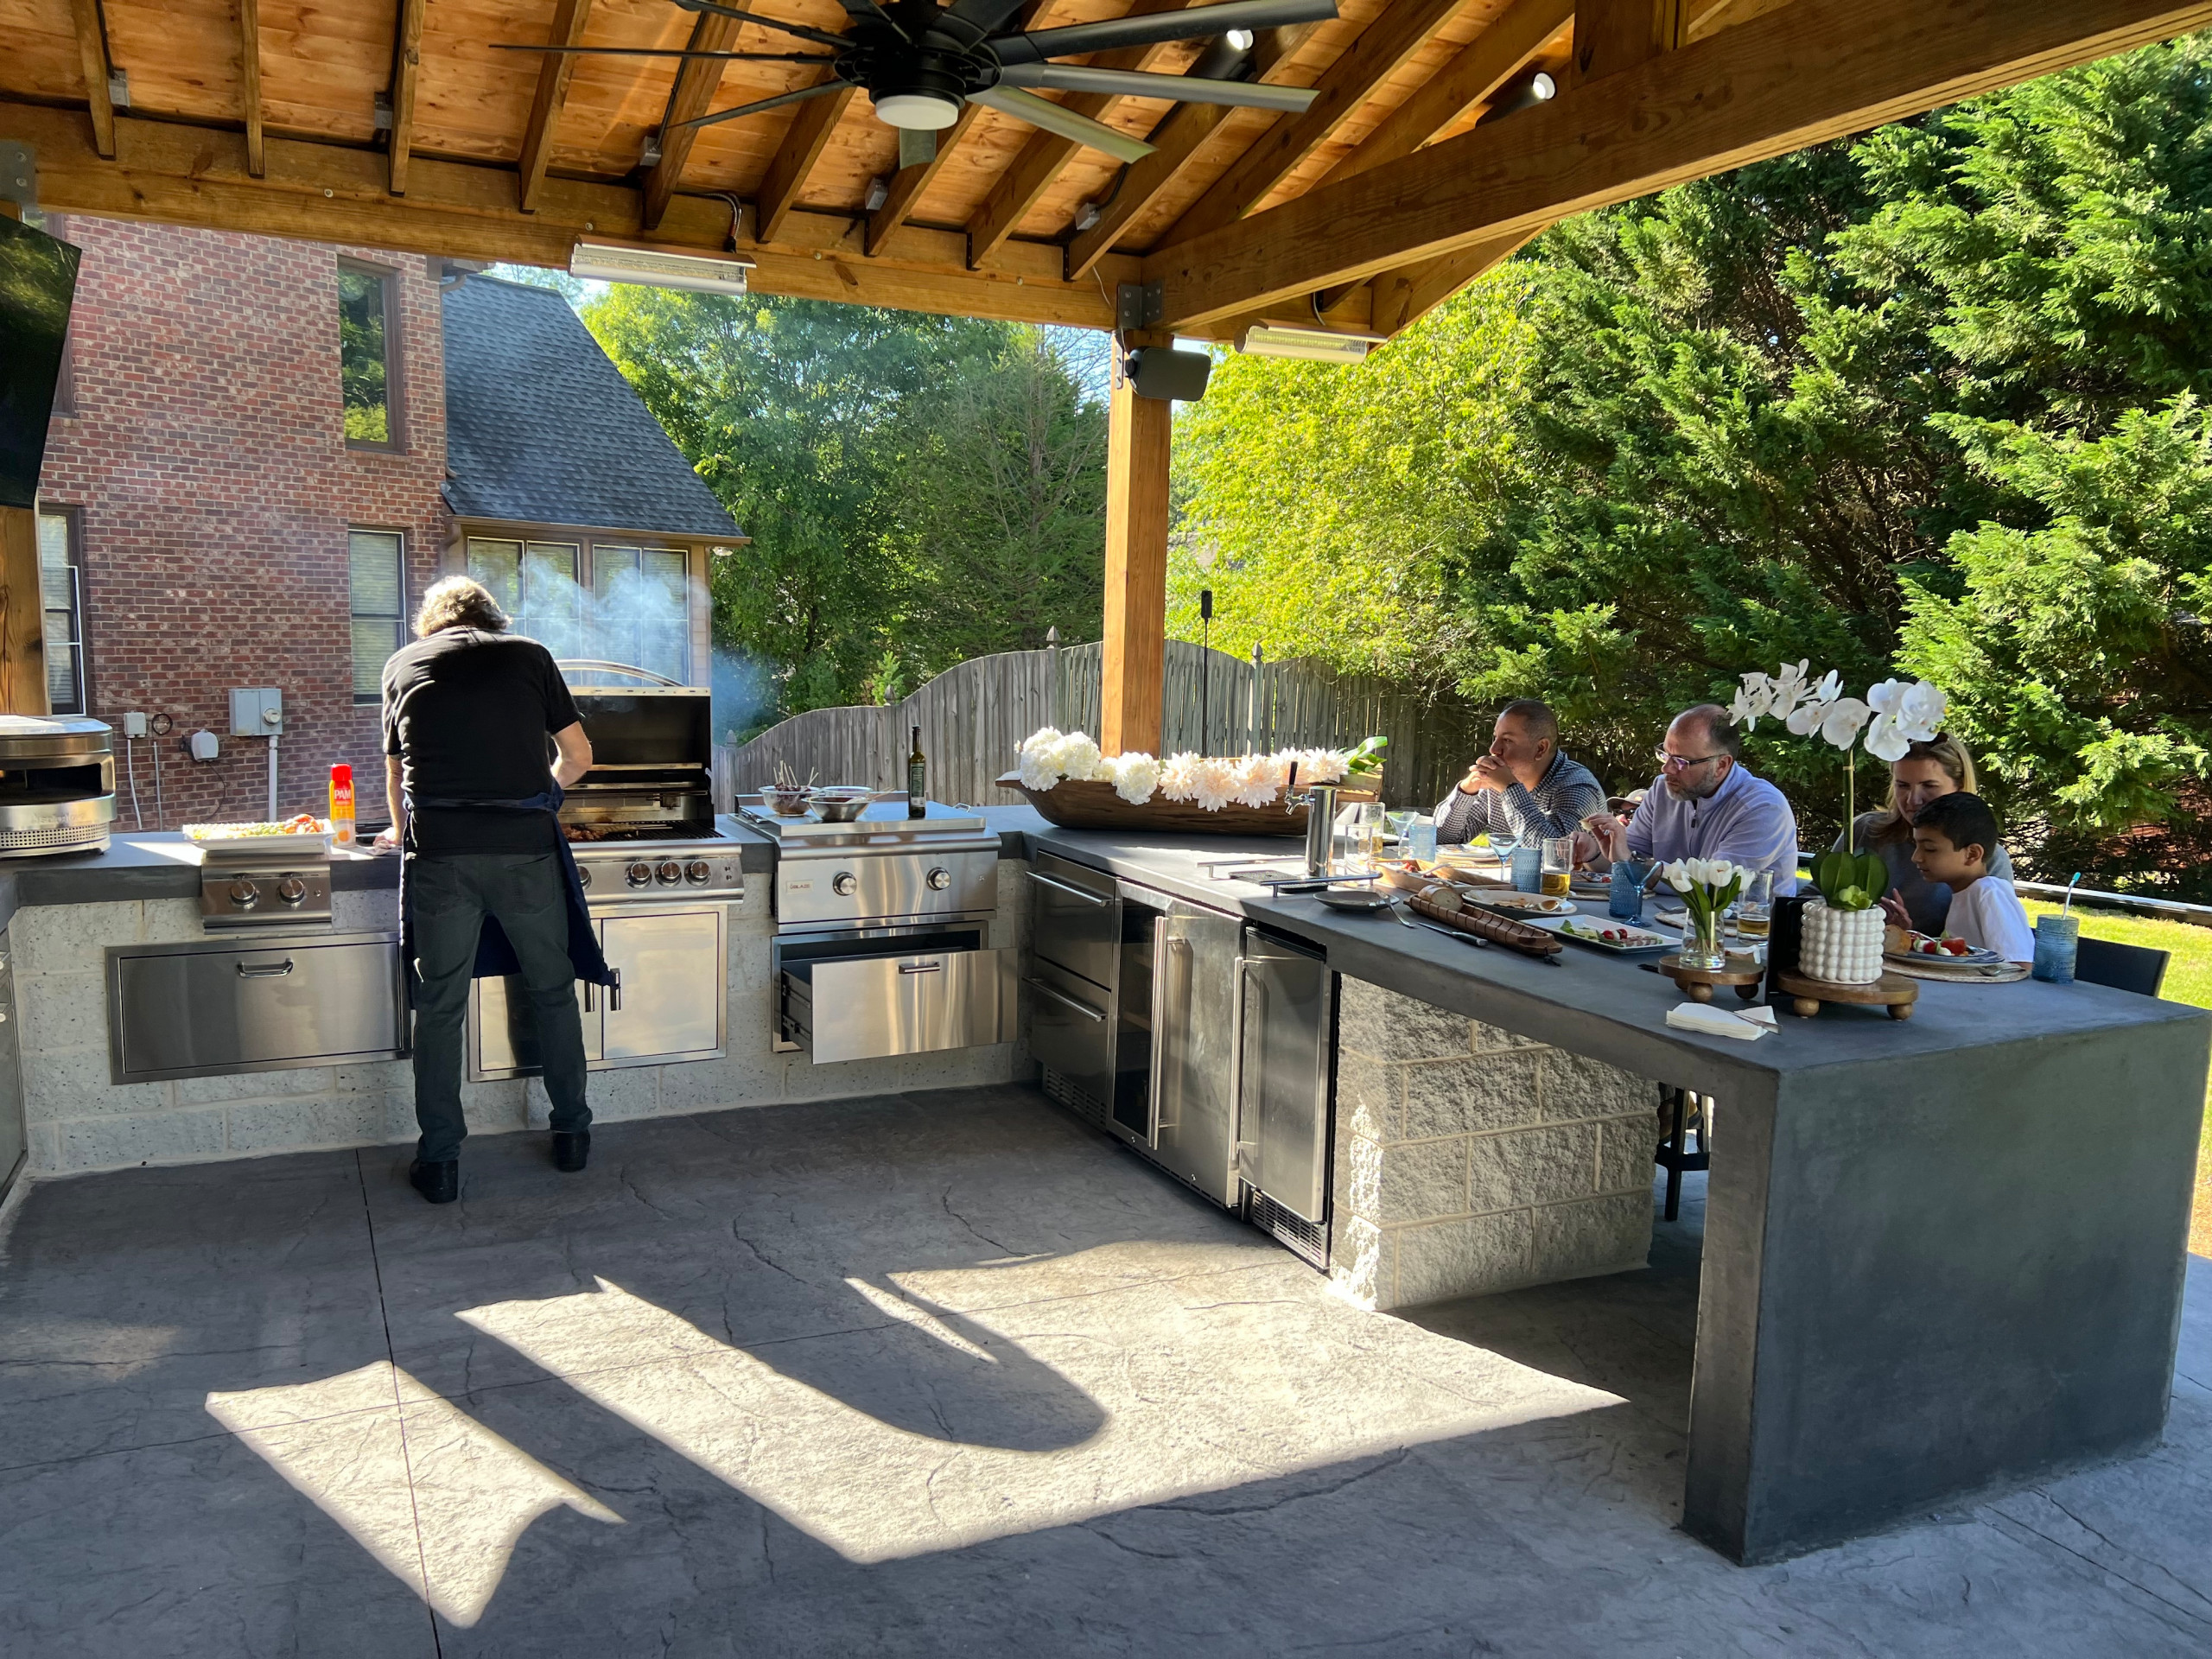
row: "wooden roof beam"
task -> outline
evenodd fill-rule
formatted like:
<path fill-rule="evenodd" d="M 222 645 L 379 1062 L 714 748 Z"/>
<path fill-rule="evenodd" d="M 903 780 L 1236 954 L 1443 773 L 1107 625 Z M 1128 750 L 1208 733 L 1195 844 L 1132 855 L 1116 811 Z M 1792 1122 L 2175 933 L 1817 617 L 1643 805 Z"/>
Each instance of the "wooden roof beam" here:
<path fill-rule="evenodd" d="M 110 90 L 110 66 L 98 0 L 72 0 L 72 10 L 87 94 L 87 101 L 98 154 L 111 159 L 115 154 L 115 113 Z"/>
<path fill-rule="evenodd" d="M 1532 231 L 1514 233 L 1376 276 L 1367 287 L 1370 294 L 1370 325 L 1372 332 L 1386 336 L 1395 335 L 1480 276 L 1510 258 L 1538 233 Z"/>
<path fill-rule="evenodd" d="M 1319 98 L 1304 114 L 1280 118 L 1164 232 L 1162 245 L 1171 245 L 1241 218 L 1254 209 L 1325 143 L 1460 10 L 1465 0 L 1403 0 L 1384 8 L 1319 80 Z"/>
<path fill-rule="evenodd" d="M 1635 67 L 1659 53 L 1675 49 L 1681 42 L 1683 0 L 1577 0 L 1574 22 L 1573 73 L 1577 83 L 1599 79 Z"/>
<path fill-rule="evenodd" d="M 644 185 L 644 227 L 649 231 L 658 228 L 667 213 L 699 128 L 675 125 L 707 114 L 726 67 L 724 60 L 686 58 L 680 63 L 664 124 L 658 134 L 660 157 L 648 174 Z M 715 52 L 728 50 L 740 26 L 734 19 L 704 12 L 696 17 L 687 43 L 689 51 Z"/>
<path fill-rule="evenodd" d="M 1414 152 L 1459 119 L 1468 110 L 1491 99 L 1503 85 L 1522 72 L 1575 18 L 1575 0 L 1516 0 L 1434 76 L 1421 86 L 1319 181 L 1323 184 L 1337 182 Z"/>
<path fill-rule="evenodd" d="M 426 0 L 401 0 L 396 22 L 394 65 L 389 96 L 391 123 L 389 136 L 389 194 L 401 197 L 406 194 L 416 89 L 419 79 L 420 49 Z"/>
<path fill-rule="evenodd" d="M 1126 168 L 1093 227 L 1077 233 L 1068 245 L 1065 271 L 1071 282 L 1085 277 L 1110 251 L 1129 226 L 1172 187 L 1192 162 L 1200 149 L 1232 111 L 1224 106 L 1182 103 L 1168 112 L 1148 137 L 1155 152 Z M 1287 81 L 1293 59 L 1319 24 L 1307 22 L 1262 32 L 1253 48 L 1252 80 L 1270 83 Z"/>
<path fill-rule="evenodd" d="M 775 242 L 832 133 L 856 95 L 858 87 L 849 86 L 837 92 L 803 103 L 764 175 L 756 195 L 755 237 L 760 241 Z"/>
<path fill-rule="evenodd" d="M 266 171 L 259 53 L 258 0 L 238 0 L 240 33 L 240 85 L 249 174 L 257 178 Z"/>
<path fill-rule="evenodd" d="M 532 105 L 518 157 L 518 201 L 521 212 L 535 212 L 549 163 L 556 129 L 578 58 L 574 53 L 548 53 L 541 62 Z M 580 45 L 590 16 L 592 0 L 559 0 L 546 43 L 554 46 Z"/>
<path fill-rule="evenodd" d="M 969 267 L 975 270 L 985 264 L 1039 202 L 1083 146 L 1074 141 L 1038 130 L 1033 133 L 968 222 Z M 1094 67 L 1138 71 L 1151 69 L 1174 43 L 1157 42 L 1095 54 Z M 1121 100 L 1115 95 L 1076 92 L 1063 95 L 1063 107 L 1093 119 L 1100 119 Z M 1185 10 L 1187 0 L 1137 0 L 1128 16 Z"/>
<path fill-rule="evenodd" d="M 2209 0 L 1799 0 L 1784 10 L 1745 22 L 1516 115 L 1150 255 L 1142 270 L 1163 286 L 1163 327 L 1189 326 L 1538 228 L 1554 219 L 1866 130 L 1952 102 L 2212 23 Z"/>

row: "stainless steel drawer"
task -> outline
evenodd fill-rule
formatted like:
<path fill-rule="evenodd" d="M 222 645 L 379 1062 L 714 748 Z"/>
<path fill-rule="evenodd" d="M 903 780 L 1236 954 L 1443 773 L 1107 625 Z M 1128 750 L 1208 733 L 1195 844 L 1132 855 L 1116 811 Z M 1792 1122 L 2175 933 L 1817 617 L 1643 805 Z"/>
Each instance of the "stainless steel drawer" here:
<path fill-rule="evenodd" d="M 1114 1096 L 1116 1019 L 1112 998 L 1087 979 L 1038 959 L 1030 981 L 1028 1039 L 1031 1058 L 1058 1074 L 1096 1102 L 1109 1103 Z"/>
<path fill-rule="evenodd" d="M 1013 1041 L 1017 1027 L 1015 952 L 986 950 L 787 963 L 780 976 L 784 1030 L 817 1064 L 887 1057 Z"/>
<path fill-rule="evenodd" d="M 396 1058 L 404 1052 L 398 937 L 394 932 L 253 942 L 226 940 L 172 944 L 109 947 L 106 955 L 111 1080 L 118 1084 Z"/>
<path fill-rule="evenodd" d="M 1111 993 L 1116 985 L 1121 925 L 1121 903 L 1115 878 L 1051 855 L 1039 853 L 1027 874 L 1032 897 L 1032 950 L 1038 960 L 1054 963 Z"/>

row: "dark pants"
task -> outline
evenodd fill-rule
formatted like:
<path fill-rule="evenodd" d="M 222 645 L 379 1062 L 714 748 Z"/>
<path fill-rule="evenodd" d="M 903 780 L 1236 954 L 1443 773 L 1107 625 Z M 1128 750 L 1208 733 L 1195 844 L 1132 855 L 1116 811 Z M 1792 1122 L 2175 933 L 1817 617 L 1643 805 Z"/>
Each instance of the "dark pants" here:
<path fill-rule="evenodd" d="M 551 854 L 409 855 L 405 886 L 416 957 L 410 967 L 415 1009 L 413 1067 L 421 1160 L 433 1163 L 456 1158 L 467 1132 L 461 1100 L 464 1019 L 483 918 L 495 916 L 514 948 L 536 1024 L 554 1130 L 583 1131 L 592 1121 L 586 1098 L 586 1062 L 568 938 L 565 877 L 558 860 Z"/>

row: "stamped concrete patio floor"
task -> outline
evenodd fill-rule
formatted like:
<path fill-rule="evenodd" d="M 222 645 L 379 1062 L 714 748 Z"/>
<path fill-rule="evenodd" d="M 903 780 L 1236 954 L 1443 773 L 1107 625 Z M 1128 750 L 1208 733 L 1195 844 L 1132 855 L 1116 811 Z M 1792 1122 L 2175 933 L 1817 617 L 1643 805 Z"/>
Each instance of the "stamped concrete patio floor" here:
<path fill-rule="evenodd" d="M 1304 1266 L 1020 1088 L 903 1096 L 602 1127 L 587 1174 L 557 1175 L 537 1135 L 472 1141 L 461 1204 L 433 1210 L 404 1185 L 404 1151 L 334 1152 L 41 1183 L 12 1209 L 0 1287 L 0 1645 L 8 1656 L 651 1656 L 931 1654 L 2205 1654 L 2212 1625 L 2212 1264 L 2196 1263 L 2169 1437 L 2160 1451 L 1779 1567 L 1739 1570 L 1676 1531 L 1696 1279 L 1698 1192 L 1644 1272 L 1381 1317 L 1352 1310 Z"/>

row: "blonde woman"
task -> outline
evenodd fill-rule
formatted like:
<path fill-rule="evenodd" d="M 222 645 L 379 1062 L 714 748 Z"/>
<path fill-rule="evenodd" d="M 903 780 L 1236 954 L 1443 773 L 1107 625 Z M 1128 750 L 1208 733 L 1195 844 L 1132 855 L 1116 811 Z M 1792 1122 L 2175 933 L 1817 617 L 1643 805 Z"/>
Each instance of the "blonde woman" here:
<path fill-rule="evenodd" d="M 1881 904 L 1893 923 L 1932 936 L 1942 936 L 1952 894 L 1949 887 L 1924 878 L 1913 861 L 1915 817 L 1929 802 L 1955 793 L 1979 794 L 1976 769 L 1968 750 L 1948 734 L 1941 734 L 1930 741 L 1913 743 L 1907 754 L 1892 764 L 1891 793 L 1886 808 L 1859 815 L 1855 826 L 1857 846 L 1881 855 L 1891 884 Z M 2013 868 L 2002 846 L 1990 849 L 1986 874 L 2010 882 Z M 1839 836 L 1834 848 L 1843 850 L 1847 840 Z"/>

